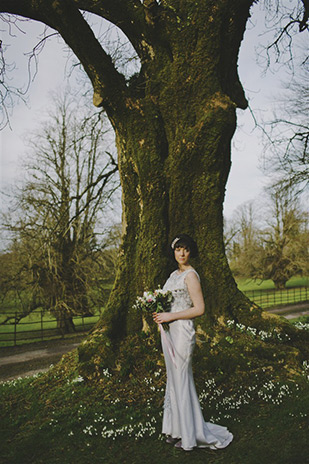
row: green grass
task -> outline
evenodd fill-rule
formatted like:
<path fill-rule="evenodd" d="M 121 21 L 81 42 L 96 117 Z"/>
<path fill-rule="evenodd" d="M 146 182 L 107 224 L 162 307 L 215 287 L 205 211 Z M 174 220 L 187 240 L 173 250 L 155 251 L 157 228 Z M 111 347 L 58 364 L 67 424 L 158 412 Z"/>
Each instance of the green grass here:
<path fill-rule="evenodd" d="M 56 338 L 59 338 L 59 332 L 57 329 L 57 322 L 54 316 L 45 312 L 41 321 L 41 312 L 34 312 L 21 320 L 16 326 L 16 340 L 17 344 L 30 343 L 42 340 L 41 326 L 43 322 L 43 339 L 48 340 Z M 5 325 L 0 325 L 0 346 L 10 346 L 14 344 L 14 319 Z M 84 325 L 86 330 L 91 328 L 98 320 L 100 316 L 96 315 L 94 316 L 84 318 Z M 83 330 L 83 321 L 81 317 L 73 317 L 74 324 L 77 332 Z"/>
<path fill-rule="evenodd" d="M 245 293 L 248 298 L 263 308 L 270 308 L 275 306 L 279 307 L 309 301 L 309 278 L 305 277 L 304 278 L 294 277 L 288 281 L 285 289 L 281 290 L 276 290 L 273 282 L 269 280 L 265 281 L 254 281 L 251 279 L 239 279 L 237 282 L 239 289 Z"/>
<path fill-rule="evenodd" d="M 104 390 L 97 385 L 67 378 L 67 382 L 59 384 L 56 390 L 47 392 L 40 390 L 40 385 L 33 383 L 30 378 L 0 385 L 0 398 L 3 409 L 1 424 L 1 439 L 3 463 L 22 464 L 72 464 L 121 463 L 139 464 L 183 464 L 191 462 L 195 464 L 289 464 L 294 463 L 305 464 L 308 455 L 306 422 L 309 408 L 309 390 L 306 381 L 283 383 L 258 378 L 249 386 L 240 385 L 236 391 L 225 389 L 208 379 L 204 385 L 202 403 L 205 420 L 227 426 L 234 436 L 233 442 L 224 450 L 198 450 L 188 453 L 175 449 L 163 441 L 161 434 L 162 408 L 164 379 L 161 372 L 156 376 L 150 376 L 144 381 L 149 387 L 144 402 L 137 403 L 132 400 L 134 393 L 128 391 L 124 400 L 114 396 L 104 397 Z"/>
<path fill-rule="evenodd" d="M 287 284 L 287 289 L 279 291 L 275 290 L 274 284 L 271 280 L 263 281 L 254 281 L 251 279 L 238 279 L 237 283 L 240 290 L 245 292 L 250 299 L 263 308 L 268 308 L 276 306 L 283 306 L 289 304 L 293 304 L 309 300 L 309 277 L 296 277 L 291 278 Z M 36 311 L 21 320 L 17 327 L 17 331 L 16 338 L 17 344 L 29 343 L 42 340 L 41 331 L 41 317 L 40 312 Z M 44 335 L 43 340 L 58 338 L 60 334 L 56 334 L 57 323 L 54 317 L 48 313 L 45 313 L 43 319 Z M 0 325 L 0 346 L 10 346 L 14 344 L 14 325 L 10 324 Z M 97 322 L 99 315 L 83 319 L 88 329 Z M 82 329 L 82 318 L 76 317 L 74 321 L 77 331 Z M 0 322 L 6 319 L 7 314 L 3 312 L 0 316 Z M 296 288 L 301 286 L 304 288 Z"/>
<path fill-rule="evenodd" d="M 43 375 L 0 384 L 0 425 L 2 462 L 9 464 L 94 464 L 98 463 L 111 464 L 117 463 L 138 464 L 184 464 L 190 462 L 194 464 L 305 464 L 307 457 L 307 427 L 309 404 L 309 364 L 304 362 L 296 372 L 293 362 L 285 364 L 290 369 L 281 368 L 289 376 L 281 381 L 274 366 L 280 367 L 280 359 L 272 364 L 273 353 L 283 356 L 285 342 L 270 340 L 263 342 L 263 350 L 251 352 L 252 356 L 245 357 L 242 347 L 250 345 L 251 339 L 257 348 L 256 337 L 249 333 L 243 334 L 233 330 L 233 344 L 222 338 L 211 355 L 215 360 L 214 365 L 202 368 L 204 359 L 196 358 L 195 380 L 205 420 L 227 426 L 234 436 L 233 442 L 224 450 L 197 450 L 187 453 L 166 444 L 161 435 L 162 411 L 166 378 L 161 356 L 157 355 L 157 350 L 149 353 L 156 345 L 143 334 L 134 337 L 120 349 L 119 356 L 120 369 L 109 371 L 99 362 L 95 365 L 102 375 L 98 381 L 84 379 L 78 375 L 79 364 L 76 350 L 66 354 L 59 363 Z M 240 359 L 229 358 L 228 364 L 219 361 L 221 354 L 226 356 L 233 351 L 241 353 L 243 370 L 237 367 Z M 128 375 L 120 364 L 129 357 L 128 349 L 134 358 L 134 366 Z M 308 317 L 302 317 L 302 322 L 308 323 Z"/>
<path fill-rule="evenodd" d="M 35 315 L 30 315 L 24 318 L 23 318 L 21 322 L 17 324 L 17 331 L 19 332 L 35 330 L 40 330 L 41 322 L 41 318 L 39 313 Z M 52 329 L 57 327 L 57 322 L 53 316 L 45 314 L 43 320 L 44 329 Z M 84 322 L 88 324 L 93 324 L 98 321 L 99 315 L 88 317 L 84 317 Z M 73 319 L 75 327 L 82 326 L 83 322 L 81 317 L 74 317 Z M 5 328 L 12 327 L 14 333 L 14 324 L 9 324 L 0 326 L 0 333 L 6 331 Z"/>
<path fill-rule="evenodd" d="M 272 280 L 263 280 L 265 281 L 242 278 L 243 279 L 236 279 L 238 287 L 241 291 L 262 290 L 266 290 L 275 289 L 275 286 Z M 287 288 L 294 287 L 305 286 L 309 286 L 309 277 L 304 277 L 294 276 L 287 282 L 286 286 Z"/>
<path fill-rule="evenodd" d="M 287 305 L 293 305 L 298 303 L 307 302 L 309 299 L 309 288 L 305 287 L 301 288 L 286 288 L 288 289 L 278 291 L 274 290 L 253 290 L 244 292 L 248 298 L 263 308 L 280 307 Z"/>
<path fill-rule="evenodd" d="M 309 324 L 309 315 L 302 315 L 304 316 L 300 316 L 295 318 L 289 319 L 289 322 L 293 324 L 296 322 L 300 322 Z"/>

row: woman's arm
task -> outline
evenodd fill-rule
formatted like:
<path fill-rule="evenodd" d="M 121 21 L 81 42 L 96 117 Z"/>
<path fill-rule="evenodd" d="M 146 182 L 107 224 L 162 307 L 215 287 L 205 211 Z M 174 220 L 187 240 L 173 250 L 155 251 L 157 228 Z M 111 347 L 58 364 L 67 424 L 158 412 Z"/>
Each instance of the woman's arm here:
<path fill-rule="evenodd" d="M 200 316 L 205 312 L 205 307 L 204 300 L 201 287 L 200 282 L 195 272 L 189 272 L 185 279 L 188 289 L 193 305 L 192 307 L 186 310 L 181 311 L 172 313 L 170 312 L 157 313 L 153 313 L 154 320 L 158 323 L 169 322 L 180 319 L 192 319 L 196 317 Z"/>

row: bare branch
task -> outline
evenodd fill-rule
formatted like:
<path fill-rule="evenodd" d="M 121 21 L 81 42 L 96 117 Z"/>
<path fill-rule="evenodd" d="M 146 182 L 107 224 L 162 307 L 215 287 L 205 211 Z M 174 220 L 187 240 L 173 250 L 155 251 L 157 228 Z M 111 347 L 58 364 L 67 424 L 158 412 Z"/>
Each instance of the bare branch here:
<path fill-rule="evenodd" d="M 39 1 L 4 0 L 0 0 L 0 11 L 24 16 L 43 22 L 59 32 L 63 38 L 81 62 L 92 83 L 94 90 L 94 104 L 97 106 L 104 106 L 107 111 L 111 114 L 122 105 L 123 94 L 126 90 L 125 80 L 122 74 L 117 71 L 110 57 L 103 49 L 81 13 L 72 0 L 64 0 L 61 2 L 56 2 L 49 0 L 43 3 Z"/>
<path fill-rule="evenodd" d="M 28 63 L 28 70 L 29 80 L 26 88 L 25 93 L 29 90 L 30 83 L 34 80 L 37 74 L 38 70 L 38 56 L 42 51 L 48 39 L 60 35 L 56 32 L 52 32 L 54 33 L 46 34 L 44 32 L 44 37 L 34 46 L 31 52 L 25 53 L 27 54 L 29 58 Z M 33 60 L 35 64 L 35 70 L 32 76 L 31 71 L 31 67 Z"/>
<path fill-rule="evenodd" d="M 303 192 L 309 187 L 309 130 L 308 115 L 309 107 L 308 76 L 308 67 L 303 59 L 303 65 L 298 75 L 293 77 L 292 81 L 285 85 L 285 92 L 279 101 L 278 107 L 272 119 L 264 124 L 267 130 L 268 135 L 266 147 L 266 173 L 271 174 L 272 179 L 272 183 L 282 194 L 293 187 L 298 195 Z"/>
<path fill-rule="evenodd" d="M 9 74 L 15 70 L 15 64 L 10 64 L 5 61 L 5 44 L 0 39 L 0 128 L 4 128 L 8 124 L 10 124 L 9 119 L 9 114 L 11 109 L 14 105 L 15 96 L 24 100 L 24 96 L 25 92 L 15 87 L 10 84 Z"/>
<path fill-rule="evenodd" d="M 301 3 L 288 5 L 278 0 L 274 4 L 272 0 L 264 0 L 270 18 L 266 18 L 266 24 L 269 24 L 268 31 L 273 34 L 273 38 L 266 48 L 266 68 L 269 68 L 272 59 L 271 54 L 273 53 L 275 57 L 275 62 L 278 63 L 282 60 L 282 57 L 288 56 L 285 60 L 285 64 L 289 65 L 293 71 L 293 50 L 294 36 L 300 32 L 309 31 L 308 16 L 309 5 L 308 4 L 308 0 L 302 0 L 303 7 L 301 7 Z"/>

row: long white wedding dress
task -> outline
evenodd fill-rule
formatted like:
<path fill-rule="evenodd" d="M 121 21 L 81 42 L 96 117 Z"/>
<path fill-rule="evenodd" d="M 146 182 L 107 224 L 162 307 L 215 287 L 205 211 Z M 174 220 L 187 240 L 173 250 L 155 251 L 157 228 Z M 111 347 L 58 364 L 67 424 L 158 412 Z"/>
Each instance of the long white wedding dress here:
<path fill-rule="evenodd" d="M 167 381 L 165 395 L 162 433 L 181 440 L 183 450 L 190 450 L 194 447 L 217 449 L 225 448 L 233 439 L 233 435 L 226 427 L 204 421 L 195 387 L 192 370 L 192 357 L 195 344 L 195 331 L 193 321 L 181 319 L 169 323 L 169 331 L 164 331 L 161 338 L 167 373 Z M 183 272 L 177 270 L 172 273 L 164 285 L 163 290 L 171 290 L 174 298 L 171 307 L 171 312 L 177 312 L 185 310 L 193 306 L 185 280 L 188 273 L 193 271 L 199 277 L 195 269 L 191 268 Z"/>

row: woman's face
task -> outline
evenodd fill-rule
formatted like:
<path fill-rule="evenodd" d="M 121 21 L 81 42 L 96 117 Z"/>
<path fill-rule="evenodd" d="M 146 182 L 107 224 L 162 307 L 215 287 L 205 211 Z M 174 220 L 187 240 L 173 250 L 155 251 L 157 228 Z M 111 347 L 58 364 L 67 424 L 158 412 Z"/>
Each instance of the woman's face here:
<path fill-rule="evenodd" d="M 181 246 L 180 247 L 176 247 L 174 251 L 175 259 L 179 265 L 187 265 L 189 261 L 190 255 L 190 251 L 188 248 Z"/>

